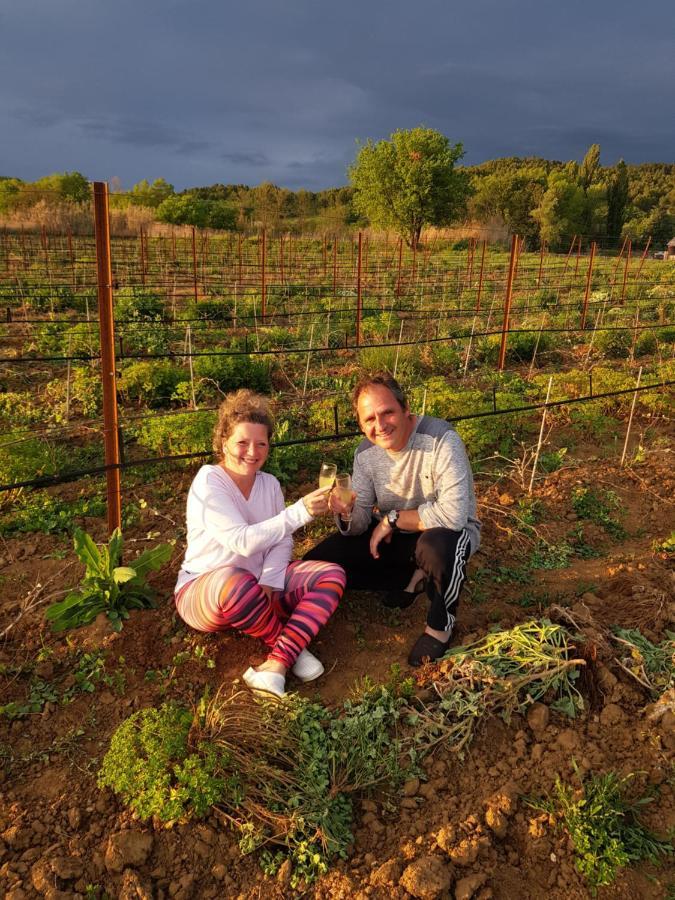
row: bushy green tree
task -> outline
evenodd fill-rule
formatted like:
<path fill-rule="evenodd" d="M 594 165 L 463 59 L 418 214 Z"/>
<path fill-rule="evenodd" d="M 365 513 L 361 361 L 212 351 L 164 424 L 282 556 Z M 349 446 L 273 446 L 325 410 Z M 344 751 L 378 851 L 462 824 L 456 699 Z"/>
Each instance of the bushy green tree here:
<path fill-rule="evenodd" d="M 526 169 L 521 172 L 515 171 L 494 172 L 486 176 L 476 177 L 472 180 L 475 192 L 470 202 L 470 213 L 481 221 L 486 221 L 494 217 L 500 218 L 512 233 L 527 237 L 537 237 L 538 227 L 531 214 L 541 201 L 547 185 L 546 169 Z"/>
<path fill-rule="evenodd" d="M 455 163 L 464 156 L 462 144 L 451 145 L 447 137 L 432 129 L 419 127 L 414 129 L 396 131 L 388 139 L 374 143 L 369 140 L 358 152 L 356 160 L 348 171 L 354 191 L 354 208 L 376 226 L 395 229 L 412 246 L 417 246 L 424 225 L 447 225 L 463 213 L 469 191 L 469 181 L 466 172 L 455 169 Z"/>
<path fill-rule="evenodd" d="M 159 207 L 163 201 L 174 194 L 174 187 L 162 178 L 158 178 L 151 185 L 145 179 L 136 184 L 132 189 L 130 196 L 130 201 L 133 205 L 154 208 Z"/>
<path fill-rule="evenodd" d="M 620 235 L 624 224 L 629 195 L 629 182 L 628 169 L 622 158 L 617 165 L 615 170 L 611 176 L 607 188 L 607 234 L 611 237 Z"/>

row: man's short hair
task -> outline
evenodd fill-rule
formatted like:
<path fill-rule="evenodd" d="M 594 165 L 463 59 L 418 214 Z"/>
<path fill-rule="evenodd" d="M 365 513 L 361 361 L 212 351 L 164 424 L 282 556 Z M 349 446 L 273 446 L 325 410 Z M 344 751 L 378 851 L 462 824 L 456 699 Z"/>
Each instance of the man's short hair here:
<path fill-rule="evenodd" d="M 354 411 L 358 414 L 357 404 L 361 394 L 373 386 L 383 386 L 390 390 L 401 407 L 404 411 L 408 406 L 408 401 L 405 394 L 396 379 L 387 371 L 382 371 L 362 377 L 357 383 L 353 389 L 352 394 L 352 404 Z"/>

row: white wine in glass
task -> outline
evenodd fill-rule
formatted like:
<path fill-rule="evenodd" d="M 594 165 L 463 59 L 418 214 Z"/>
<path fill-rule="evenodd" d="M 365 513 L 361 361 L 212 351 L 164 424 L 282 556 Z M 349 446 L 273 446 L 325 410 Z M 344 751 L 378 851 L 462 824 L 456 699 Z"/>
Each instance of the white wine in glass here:
<path fill-rule="evenodd" d="M 323 463 L 321 465 L 319 477 L 319 488 L 332 487 L 335 481 L 337 470 L 337 466 L 333 464 Z"/>
<path fill-rule="evenodd" d="M 335 482 L 335 491 L 336 495 L 341 502 L 345 504 L 350 504 L 355 498 L 354 492 L 352 488 L 352 482 L 350 473 L 341 473 L 336 475 Z M 351 520 L 351 510 L 347 513 L 341 515 L 342 520 L 347 522 Z"/>

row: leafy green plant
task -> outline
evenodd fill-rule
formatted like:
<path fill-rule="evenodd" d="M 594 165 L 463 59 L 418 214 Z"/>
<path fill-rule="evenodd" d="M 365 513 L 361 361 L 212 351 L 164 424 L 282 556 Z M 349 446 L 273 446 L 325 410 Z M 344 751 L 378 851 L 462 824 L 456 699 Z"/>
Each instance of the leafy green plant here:
<path fill-rule="evenodd" d="M 553 796 L 547 800 L 529 800 L 530 805 L 556 816 L 573 841 L 576 867 L 586 879 L 594 896 L 600 886 L 611 884 L 621 868 L 645 859 L 655 864 L 662 856 L 673 854 L 673 843 L 659 838 L 647 830 L 639 821 L 638 812 L 652 798 L 644 797 L 632 802 L 626 799 L 626 787 L 634 775 L 621 778 L 612 771 L 602 775 L 591 775 L 577 792 L 557 777 Z"/>
<path fill-rule="evenodd" d="M 652 643 L 638 629 L 624 629 L 616 627 L 612 629 L 614 641 L 622 652 L 621 657 L 617 660 L 623 669 L 631 675 L 654 695 L 660 694 L 675 684 L 675 633 L 666 630 L 666 638 L 659 644 Z"/>
<path fill-rule="evenodd" d="M 73 529 L 75 521 L 85 516 L 94 516 L 99 517 L 105 514 L 106 505 L 104 497 L 81 497 L 69 502 L 61 500 L 58 496 L 45 492 L 31 493 L 23 504 L 17 503 L 11 511 L 0 520 L 0 534 L 40 532 L 47 533 L 69 532 Z"/>
<path fill-rule="evenodd" d="M 669 557 L 675 556 L 675 530 L 670 533 L 668 537 L 662 540 L 655 540 L 652 544 L 652 550 L 656 553 L 661 553 L 665 554 Z"/>
<path fill-rule="evenodd" d="M 103 611 L 111 622 L 114 629 L 119 632 L 131 609 L 141 609 L 154 606 L 153 593 L 145 583 L 149 572 L 157 570 L 170 559 L 173 549 L 170 544 L 159 545 L 137 557 L 130 566 L 119 566 L 122 550 L 123 540 L 121 531 L 116 529 L 107 545 L 97 546 L 88 534 L 79 528 L 74 531 L 74 546 L 76 554 L 85 567 L 85 574 L 79 589 L 71 592 L 62 600 L 53 604 L 47 609 L 46 617 L 56 632 L 89 624 Z"/>
<path fill-rule="evenodd" d="M 168 361 L 159 360 L 132 362 L 124 368 L 119 382 L 119 388 L 129 399 L 136 400 L 152 408 L 169 405 L 177 388 L 180 384 L 189 380 L 189 375 L 187 371 Z"/>
<path fill-rule="evenodd" d="M 607 491 L 602 494 L 590 488 L 579 488 L 574 491 L 572 498 L 572 507 L 579 518 L 590 520 L 602 526 L 606 532 L 619 541 L 626 536 L 626 531 L 622 524 L 612 515 L 621 506 L 618 496 L 612 491 Z"/>
<path fill-rule="evenodd" d="M 193 719 L 192 713 L 176 705 L 164 704 L 158 709 L 151 708 L 138 711 L 121 724 L 112 737 L 110 747 L 104 758 L 98 779 L 99 786 L 109 788 L 120 795 L 142 820 L 156 815 L 163 823 L 206 815 L 213 804 L 221 801 L 226 789 L 226 782 L 215 773 L 223 763 L 222 756 L 213 748 L 201 743 L 197 745 L 195 752 L 190 752 L 188 741 Z"/>

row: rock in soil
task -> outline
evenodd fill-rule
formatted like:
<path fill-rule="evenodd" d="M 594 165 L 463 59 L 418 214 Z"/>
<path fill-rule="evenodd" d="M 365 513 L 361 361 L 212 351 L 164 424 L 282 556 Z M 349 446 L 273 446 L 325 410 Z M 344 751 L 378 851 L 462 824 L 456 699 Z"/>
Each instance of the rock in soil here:
<path fill-rule="evenodd" d="M 474 895 L 485 883 L 487 879 L 487 875 L 482 873 L 465 877 L 457 882 L 455 888 L 455 900 L 470 900 Z"/>
<path fill-rule="evenodd" d="M 534 733 L 537 738 L 544 732 L 548 725 L 550 716 L 550 712 L 548 706 L 535 702 L 529 709 L 527 715 L 527 721 L 529 726 Z"/>
<path fill-rule="evenodd" d="M 374 886 L 383 886 L 397 883 L 401 877 L 403 865 L 399 859 L 394 858 L 385 862 L 373 871 L 370 877 L 370 884 Z"/>
<path fill-rule="evenodd" d="M 138 831 L 125 830 L 110 835 L 105 854 L 105 867 L 110 872 L 122 872 L 126 867 L 143 865 L 147 860 L 152 849 L 153 839 L 150 834 Z"/>
<path fill-rule="evenodd" d="M 425 856 L 416 860 L 405 869 L 399 883 L 406 890 L 415 898 L 436 898 L 449 890 L 452 884 L 453 879 L 452 870 L 437 856 Z"/>

